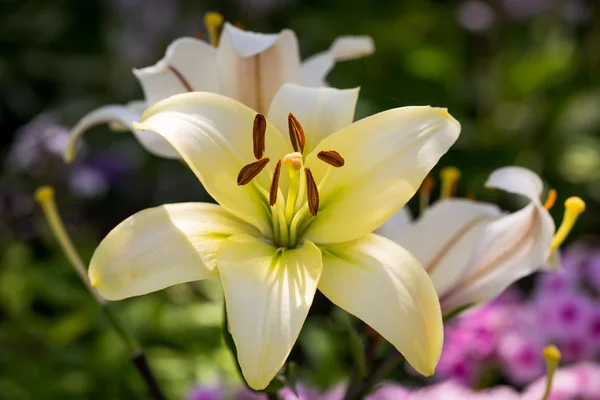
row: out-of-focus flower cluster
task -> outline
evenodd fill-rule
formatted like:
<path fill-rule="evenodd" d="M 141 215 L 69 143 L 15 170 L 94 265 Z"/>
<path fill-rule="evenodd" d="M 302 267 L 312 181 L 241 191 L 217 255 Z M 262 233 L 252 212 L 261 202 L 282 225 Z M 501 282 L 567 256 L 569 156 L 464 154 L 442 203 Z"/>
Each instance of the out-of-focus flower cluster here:
<path fill-rule="evenodd" d="M 537 276 L 531 296 L 525 297 L 517 288 L 511 287 L 493 303 L 463 315 L 446 325 L 444 350 L 435 377 L 441 380 L 452 379 L 468 386 L 479 387 L 502 376 L 514 385 L 526 385 L 544 374 L 544 362 L 540 355 L 544 346 L 555 343 L 560 350 L 565 363 L 594 360 L 600 353 L 600 250 L 579 242 L 568 248 L 562 256 L 563 269 L 557 273 L 544 272 Z M 595 398 L 600 398 L 599 392 Z"/>
<path fill-rule="evenodd" d="M 541 377 L 526 387 L 521 393 L 508 386 L 499 386 L 482 390 L 474 390 L 455 380 L 449 380 L 421 388 L 410 388 L 394 383 L 383 383 L 371 394 L 367 396 L 365 400 L 516 400 L 538 400 L 542 398 L 546 384 L 546 377 Z M 548 400 L 565 400 L 580 399 L 589 400 L 600 399 L 600 366 L 587 362 L 583 362 L 558 370 L 555 375 Z M 187 400 L 266 400 L 268 396 L 245 389 L 230 389 L 222 387 L 196 387 L 191 389 L 188 394 Z M 283 400 L 343 400 L 345 392 L 345 385 L 341 384 L 324 393 L 320 393 L 315 389 L 302 384 L 298 384 L 295 392 L 288 388 L 282 389 L 279 393 L 279 398 Z M 537 358 L 542 358 L 538 353 Z"/>

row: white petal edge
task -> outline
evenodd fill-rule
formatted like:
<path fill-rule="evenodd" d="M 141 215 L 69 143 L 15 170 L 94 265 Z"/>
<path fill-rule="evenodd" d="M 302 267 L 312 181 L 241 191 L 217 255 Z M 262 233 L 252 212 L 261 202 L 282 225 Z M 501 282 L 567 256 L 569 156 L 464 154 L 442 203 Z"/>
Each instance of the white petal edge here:
<path fill-rule="evenodd" d="M 480 235 L 475 244 L 469 264 L 460 280 L 451 290 L 440 297 L 443 311 L 449 312 L 465 305 L 478 305 L 495 298 L 506 288 L 517 280 L 534 272 L 545 265 L 549 255 L 549 251 L 555 229 L 553 220 L 545 209 L 532 202 L 527 206 L 517 212 L 507 215 L 487 224 L 480 231 Z"/>
<path fill-rule="evenodd" d="M 486 187 L 499 189 L 524 196 L 533 201 L 539 204 L 543 189 L 543 183 L 539 176 L 527 168 L 511 166 L 498 169 L 492 172 L 485 184 Z"/>
<path fill-rule="evenodd" d="M 461 126 L 444 108 L 420 107 L 403 107 L 380 113 L 356 122 L 324 139 L 319 144 L 307 157 L 306 164 L 312 171 L 318 185 L 330 169 L 327 179 L 320 192 L 321 204 L 317 215 L 305 232 L 306 238 L 316 243 L 337 243 L 359 238 L 375 230 L 402 207 L 415 193 L 428 173 L 459 136 Z M 316 157 L 320 150 L 334 150 L 339 152 L 346 161 L 342 168 L 332 168 Z"/>
<path fill-rule="evenodd" d="M 318 289 L 335 304 L 368 324 L 399 350 L 416 371 L 427 377 L 433 373 L 441 354 L 443 339 L 443 328 L 440 307 L 436 292 L 427 274 L 417 260 L 407 251 L 390 240 L 374 234 L 370 234 L 364 238 L 351 242 L 322 247 L 323 259 L 323 273 Z"/>
<path fill-rule="evenodd" d="M 272 102 L 267 117 L 268 121 L 274 124 L 288 141 L 288 113 L 293 113 L 303 127 L 306 138 L 306 143 L 304 154 L 308 154 L 326 137 L 352 124 L 359 93 L 359 88 L 341 90 L 332 88 L 308 88 L 293 84 L 285 84 L 279 89 Z"/>
<path fill-rule="evenodd" d="M 475 244 L 479 238 L 481 229 L 489 222 L 495 220 L 503 215 L 500 209 L 494 205 L 465 199 L 448 199 L 438 201 L 426 210 L 424 215 L 398 234 L 394 239 L 390 238 L 413 254 L 429 274 L 438 294 L 442 295 L 455 286 L 468 268 Z"/>
<path fill-rule="evenodd" d="M 168 142 L 159 135 L 152 132 L 141 130 L 135 130 L 131 128 L 132 123 L 139 120 L 142 114 L 139 111 L 139 107 L 135 107 L 119 105 L 106 105 L 95 110 L 89 113 L 80 120 L 72 129 L 70 133 L 70 138 L 63 155 L 65 162 L 69 163 L 74 160 L 76 153 L 77 145 L 81 137 L 86 131 L 94 126 L 101 124 L 116 124 L 127 127 L 135 136 L 143 147 L 151 153 L 157 156 L 167 158 L 179 158 L 178 154 Z"/>
<path fill-rule="evenodd" d="M 280 86 L 285 82 L 300 83 L 300 64 L 298 44 L 296 36 L 292 30 L 283 30 L 278 34 L 268 35 L 242 31 L 227 23 L 219 44 L 217 59 L 219 75 L 220 92 L 245 104 L 258 112 L 266 113 L 273 98 Z"/>
<path fill-rule="evenodd" d="M 343 36 L 336 39 L 332 45 L 328 50 L 316 54 L 310 57 L 303 62 L 301 68 L 301 82 L 303 86 L 313 87 L 326 86 L 325 78 L 333 68 L 336 62 L 355 59 L 370 55 L 374 52 L 374 44 L 372 38 L 368 36 Z"/>
<path fill-rule="evenodd" d="M 267 124 L 265 157 L 271 157 L 270 165 L 250 183 L 244 186 L 237 186 L 237 176 L 243 166 L 255 161 L 253 153 L 252 131 L 256 112 L 234 100 L 217 94 L 205 92 L 195 92 L 173 96 L 152 106 L 144 113 L 141 124 L 133 124 L 135 128 L 152 130 L 168 140 L 199 179 L 209 194 L 221 205 L 233 214 L 259 228 L 262 233 L 266 235 L 271 231 L 270 210 L 268 201 L 255 185 L 260 185 L 268 192 L 273 169 L 277 158 L 290 152 L 291 146 L 283 140 L 281 135 L 272 124 Z"/>
<path fill-rule="evenodd" d="M 376 229 L 374 233 L 387 238 L 399 244 L 404 231 L 410 230 L 413 222 L 413 216 L 408 206 L 404 206 L 387 220 L 383 225 Z"/>
<path fill-rule="evenodd" d="M 190 91 L 198 91 L 219 92 L 218 77 L 218 70 L 216 62 L 216 49 L 204 41 L 188 37 L 176 39 L 167 49 L 165 57 L 152 66 L 132 70 L 143 89 L 147 103 L 151 105 L 161 100 L 173 95 Z"/>
<path fill-rule="evenodd" d="M 231 215 L 220 206 L 206 203 L 181 203 L 165 205 L 141 211 L 128 218 L 112 230 L 96 249 L 90 263 L 89 273 L 90 281 L 102 296 L 110 300 L 117 300 L 153 292 L 180 283 L 218 276 L 215 255 L 219 246 L 231 235 L 248 234 L 259 234 L 256 229 Z"/>
<path fill-rule="evenodd" d="M 225 295 L 229 328 L 237 348 L 238 360 L 245 378 L 250 387 L 257 390 L 264 389 L 282 367 L 296 340 L 312 303 L 322 271 L 321 252 L 313 243 L 307 242 L 295 249 L 279 249 L 259 239 L 248 236 L 239 236 L 228 239 L 220 248 L 217 255 L 219 272 L 221 277 Z"/>

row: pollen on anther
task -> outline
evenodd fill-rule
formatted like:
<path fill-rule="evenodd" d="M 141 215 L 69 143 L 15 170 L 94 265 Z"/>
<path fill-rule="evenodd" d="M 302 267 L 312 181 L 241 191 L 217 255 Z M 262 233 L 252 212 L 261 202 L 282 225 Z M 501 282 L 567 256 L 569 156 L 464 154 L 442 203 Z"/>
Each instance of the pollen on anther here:
<path fill-rule="evenodd" d="M 270 160 L 269 158 L 263 158 L 259 160 L 245 166 L 241 169 L 238 175 L 237 180 L 237 184 L 240 186 L 246 185 L 263 170 Z"/>
<path fill-rule="evenodd" d="M 275 205 L 277 198 L 278 190 L 280 175 L 282 159 L 278 159 L 273 175 L 271 184 L 269 192 L 269 203 L 271 206 Z"/>
<path fill-rule="evenodd" d="M 290 139 L 294 151 L 302 153 L 305 147 L 306 140 L 304 131 L 300 123 L 296 117 L 292 113 L 288 113 L 288 127 Z"/>
<path fill-rule="evenodd" d="M 309 168 L 305 168 L 305 172 L 307 189 L 307 200 L 309 208 L 311 215 L 316 216 L 318 212 L 319 204 L 319 197 L 318 188 L 314 179 L 312 173 Z"/>
<path fill-rule="evenodd" d="M 254 120 L 253 127 L 253 152 L 256 159 L 261 159 L 264 153 L 265 147 L 265 136 L 267 123 L 265 117 L 261 114 L 257 114 Z"/>
<path fill-rule="evenodd" d="M 344 158 L 336 151 L 332 150 L 323 150 L 318 153 L 317 156 L 319 159 L 334 167 L 338 168 L 344 166 L 345 162 Z"/>

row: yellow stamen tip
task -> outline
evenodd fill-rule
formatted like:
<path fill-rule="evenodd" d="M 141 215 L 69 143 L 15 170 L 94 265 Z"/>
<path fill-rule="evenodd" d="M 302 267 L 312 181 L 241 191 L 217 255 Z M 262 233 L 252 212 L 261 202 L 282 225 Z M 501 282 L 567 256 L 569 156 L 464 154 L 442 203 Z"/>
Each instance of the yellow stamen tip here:
<path fill-rule="evenodd" d="M 571 231 L 580 214 L 585 210 L 585 203 L 580 197 L 570 197 L 565 202 L 565 210 L 562 222 L 555 235 L 551 244 L 551 249 L 555 250 L 559 248 L 565 240 Z"/>
<path fill-rule="evenodd" d="M 566 210 L 576 214 L 578 215 L 585 211 L 586 205 L 584 201 L 581 198 L 577 197 L 571 197 L 566 200 L 564 205 Z"/>
<path fill-rule="evenodd" d="M 548 192 L 547 198 L 544 204 L 544 208 L 548 211 L 552 209 L 556 201 L 557 197 L 557 191 L 554 189 L 550 189 Z"/>
<path fill-rule="evenodd" d="M 41 204 L 43 204 L 53 200 L 54 196 L 54 190 L 52 187 L 48 186 L 42 186 L 36 190 L 34 196 L 37 202 Z"/>
<path fill-rule="evenodd" d="M 99 282 L 99 281 L 96 276 L 92 276 L 90 275 L 89 277 L 90 285 L 95 288 L 98 286 Z"/>
<path fill-rule="evenodd" d="M 548 345 L 550 346 L 546 346 L 543 350 L 543 356 L 547 364 L 556 364 L 559 362 L 561 358 L 561 354 L 558 348 L 554 345 Z"/>
<path fill-rule="evenodd" d="M 212 45 L 216 47 L 218 46 L 220 36 L 219 34 L 219 30 L 222 25 L 224 21 L 223 15 L 217 12 L 206 12 L 204 19 L 205 25 L 209 34 L 210 40 Z"/>
<path fill-rule="evenodd" d="M 461 177 L 461 173 L 459 169 L 453 166 L 449 166 L 442 169 L 440 173 L 441 185 L 441 198 L 448 198 L 453 196 L 455 192 L 456 186 Z"/>

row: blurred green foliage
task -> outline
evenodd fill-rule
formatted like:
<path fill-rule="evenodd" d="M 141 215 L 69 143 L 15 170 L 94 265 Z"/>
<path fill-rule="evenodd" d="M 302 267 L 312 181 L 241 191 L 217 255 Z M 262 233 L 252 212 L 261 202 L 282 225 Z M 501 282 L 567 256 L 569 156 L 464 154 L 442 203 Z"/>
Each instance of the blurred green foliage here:
<path fill-rule="evenodd" d="M 229 21 L 239 21 L 249 30 L 273 32 L 288 26 L 298 33 L 303 58 L 327 48 L 341 34 L 367 34 L 373 37 L 377 51 L 370 58 L 339 64 L 328 78 L 333 87 L 362 86 L 356 117 L 403 105 L 429 104 L 448 107 L 464 128 L 460 140 L 439 165 L 457 165 L 464 172 L 459 193 L 473 192 L 480 198 L 498 200 L 506 207 L 515 207 L 508 198 L 482 188 L 487 175 L 497 167 L 514 164 L 534 169 L 559 193 L 559 204 L 552 212 L 557 221 L 562 215 L 561 200 L 579 194 L 589 205 L 574 234 L 593 233 L 600 222 L 600 5 L 594 1 L 539 2 L 545 6 L 523 15 L 510 10 L 502 0 L 479 1 L 487 12 L 467 14 L 469 1 L 393 0 L 370 2 L 355 0 L 306 1 L 248 0 L 207 1 L 181 0 L 104 0 L 75 1 L 7 0 L 0 5 L 0 156 L 6 161 L 17 139 L 17 129 L 41 113 L 50 114 L 57 122 L 71 127 L 85 112 L 105 103 L 122 103 L 142 96 L 130 68 L 150 65 L 160 58 L 171 39 L 200 32 L 205 10 L 220 10 Z M 106 193 L 85 201 L 69 193 L 63 179 L 62 162 L 57 159 L 32 171 L 2 166 L 0 224 L 0 399 L 81 399 L 145 398 L 143 386 L 124 348 L 65 260 L 29 197 L 37 186 L 50 183 L 58 187 L 58 201 L 77 245 L 87 260 L 103 235 L 128 215 L 147 207 L 168 202 L 209 199 L 190 172 L 176 162 L 155 159 L 138 146 L 131 135 L 115 135 L 100 126 L 86 136 L 89 146 L 87 158 L 118 147 L 134 170 L 112 182 Z M 170 398 L 180 398 L 192 383 L 237 380 L 234 364 L 221 339 L 222 299 L 218 281 L 177 286 L 161 292 L 115 304 L 130 328 L 147 350 L 149 359 Z M 343 328 L 344 317 L 323 298 L 318 296 L 292 356 L 302 366 L 300 378 L 325 388 L 350 374 L 352 335 Z M 479 18 L 485 28 L 472 28 Z M 566 4 L 577 4 L 579 9 L 569 9 Z"/>

